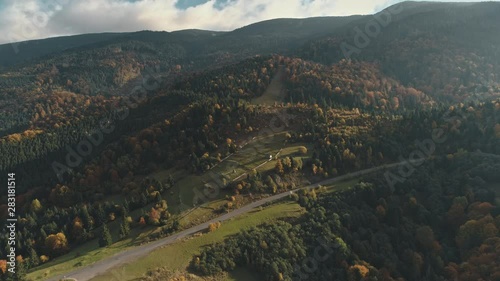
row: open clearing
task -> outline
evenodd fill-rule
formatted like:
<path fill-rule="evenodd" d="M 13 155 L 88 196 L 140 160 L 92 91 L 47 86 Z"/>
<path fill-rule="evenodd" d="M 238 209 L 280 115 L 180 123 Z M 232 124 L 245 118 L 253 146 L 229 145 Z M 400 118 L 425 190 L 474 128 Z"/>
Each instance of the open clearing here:
<path fill-rule="evenodd" d="M 171 270 L 185 271 L 193 257 L 197 254 L 205 247 L 214 243 L 221 242 L 226 238 L 243 230 L 260 225 L 264 223 L 271 223 L 275 220 L 298 217 L 306 211 L 295 202 L 285 201 L 287 202 L 273 204 L 261 210 L 257 209 L 224 222 L 221 227 L 214 232 L 204 234 L 197 237 L 193 236 L 177 243 L 172 244 L 156 249 L 147 256 L 131 264 L 126 264 L 111 271 L 112 272 L 120 272 L 123 276 L 127 276 L 127 280 L 136 280 L 145 274 L 150 270 L 160 267 L 165 267 Z M 246 268 L 238 268 L 234 272 L 230 272 L 226 281 L 254 281 L 261 280 L 258 275 L 254 273 L 250 274 Z M 354 178 L 332 184 L 324 185 L 327 193 L 342 191 L 350 188 L 359 182 L 361 178 Z M 113 275 L 109 273 L 90 279 L 93 281 L 108 281 Z"/>
<path fill-rule="evenodd" d="M 255 104 L 274 105 L 275 102 L 280 103 L 284 101 L 285 94 L 284 89 L 283 81 L 285 77 L 285 70 L 283 66 L 279 66 L 279 68 L 276 74 L 273 78 L 269 86 L 266 90 L 263 95 L 259 97 L 252 100 L 252 103 Z"/>
<path fill-rule="evenodd" d="M 296 202 L 286 202 L 269 206 L 261 210 L 257 209 L 249 213 L 237 217 L 223 223 L 221 227 L 215 231 L 210 233 L 206 233 L 198 237 L 191 237 L 177 243 L 156 249 L 148 255 L 131 264 L 126 264 L 105 274 L 92 279 L 94 281 L 106 281 L 113 280 L 113 271 L 119 272 L 128 278 L 127 280 L 135 280 L 143 275 L 148 271 L 160 267 L 166 267 L 172 270 L 179 270 L 184 271 L 189 264 L 194 255 L 198 254 L 203 247 L 222 241 L 226 238 L 239 232 L 239 231 L 260 225 L 264 223 L 269 223 L 282 218 L 297 217 L 301 215 L 305 212 Z M 238 277 L 242 273 L 237 271 L 233 277 L 239 279 L 228 279 L 242 281 Z"/>
<path fill-rule="evenodd" d="M 58 275 L 73 270 L 78 267 L 88 265 L 104 258 L 115 254 L 133 246 L 138 246 L 143 239 L 155 229 L 155 227 L 133 228 L 131 231 L 130 237 L 121 241 L 118 241 L 119 233 L 119 222 L 115 221 L 108 224 L 113 240 L 117 242 L 108 247 L 104 248 L 99 247 L 98 243 L 98 239 L 94 239 L 83 244 L 76 248 L 71 252 L 48 262 L 34 269 L 37 269 L 27 275 L 28 279 L 35 280 L 44 280 L 51 276 Z M 130 214 L 138 213 L 139 215 L 140 210 L 136 210 Z"/>
<path fill-rule="evenodd" d="M 275 160 L 269 161 L 269 155 L 275 156 L 282 149 L 280 156 L 294 156 L 302 144 L 290 144 L 285 147 L 283 146 L 286 132 L 282 132 L 274 135 L 252 140 L 237 152 L 215 167 L 201 175 L 194 175 L 182 169 L 171 169 L 158 172 L 151 175 L 161 181 L 172 175 L 176 181 L 174 187 L 168 191 L 166 196 L 170 213 L 181 215 L 181 227 L 186 227 L 195 222 L 203 222 L 213 216 L 213 211 L 227 202 L 224 198 L 228 195 L 233 195 L 231 191 L 220 190 L 212 197 L 207 197 L 203 205 L 193 210 L 193 199 L 195 195 L 194 190 L 204 192 L 204 184 L 219 181 L 224 177 L 228 182 L 246 174 L 246 173 L 259 166 L 258 171 L 262 172 L 274 168 Z M 34 280 L 42 280 L 52 276 L 73 270 L 79 267 L 88 265 L 139 244 L 150 234 L 158 230 L 154 227 L 138 228 L 132 229 L 130 238 L 118 242 L 119 222 L 115 221 L 108 224 L 109 229 L 111 230 L 114 241 L 118 241 L 108 248 L 99 248 L 97 238 L 77 247 L 70 253 L 57 258 L 37 268 L 32 272 L 27 276 Z M 131 212 L 132 217 L 136 218 L 142 214 L 142 208 Z"/>
<path fill-rule="evenodd" d="M 200 175 L 191 174 L 187 171 L 175 168 L 154 173 L 149 177 L 153 177 L 161 181 L 166 179 L 169 175 L 173 176 L 176 182 L 170 193 L 167 197 L 170 212 L 178 214 L 192 208 L 196 205 L 202 203 L 223 198 L 227 195 L 233 195 L 222 190 L 218 187 L 222 186 L 223 178 L 227 183 L 235 180 L 242 179 L 246 174 L 254 169 L 260 172 L 263 172 L 274 168 L 275 162 L 274 158 L 279 151 L 279 157 L 290 156 L 298 156 L 297 152 L 300 146 L 306 146 L 309 150 L 311 147 L 304 144 L 292 144 L 284 145 L 285 137 L 286 132 L 281 132 L 276 134 L 257 139 L 251 140 L 237 152 L 231 155 L 212 169 Z M 215 188 L 214 194 L 211 194 L 205 198 L 204 202 L 194 202 L 195 195 L 195 191 L 202 195 L 207 184 Z M 273 160 L 269 161 L 269 155 L 273 155 Z M 300 155 L 303 157 L 308 157 L 308 155 Z"/>
<path fill-rule="evenodd" d="M 360 182 L 360 178 L 355 178 L 357 179 L 353 179 L 338 183 L 330 184 L 332 185 L 327 185 L 325 186 L 326 190 L 326 193 L 337 192 L 339 192 L 351 189 L 352 188 L 358 183 Z"/>
<path fill-rule="evenodd" d="M 66 276 L 74 277 L 82 281 L 90 280 L 97 277 L 110 272 L 118 274 L 117 268 L 123 268 L 123 265 L 130 264 L 136 264 L 136 261 L 142 261 L 144 257 L 150 256 L 152 252 L 175 244 L 199 233 L 204 232 L 209 228 L 210 223 L 219 222 L 229 222 L 245 215 L 249 215 L 270 204 L 284 200 L 289 197 L 289 193 L 285 192 L 262 198 L 211 220 L 191 227 L 164 238 L 139 247 L 127 249 L 115 255 L 96 262 L 89 266 L 82 266 L 66 273 Z M 408 162 L 404 161 L 402 162 L 392 163 L 357 171 L 344 175 L 323 180 L 322 181 L 297 188 L 291 191 L 296 192 L 302 189 L 308 190 L 330 185 L 361 177 L 365 175 L 403 165 Z M 48 279 L 52 281 L 56 281 L 64 277 L 62 275 Z M 127 274 L 123 273 L 122 277 L 117 280 L 125 280 L 129 279 Z M 245 227 L 245 221 L 240 228 Z"/>
<path fill-rule="evenodd" d="M 298 155 L 298 148 L 305 145 L 310 152 L 311 147 L 304 144 L 285 144 L 285 130 L 271 135 L 249 139 L 241 144 L 240 149 L 210 170 L 200 175 L 192 174 L 185 170 L 178 168 L 161 171 L 148 175 L 161 181 L 166 180 L 170 174 L 175 180 L 175 184 L 164 197 L 167 200 L 170 212 L 181 216 L 181 227 L 186 227 L 196 222 L 203 222 L 213 216 L 213 211 L 226 203 L 225 195 L 233 195 L 231 191 L 222 190 L 216 187 L 222 186 L 223 181 L 229 182 L 244 178 L 246 174 L 254 169 L 260 172 L 264 172 L 274 168 L 277 154 L 281 157 L 290 156 L 310 157 L 310 153 L 306 155 Z M 111 222 L 108 226 L 116 243 L 106 248 L 99 248 L 97 238 L 77 247 L 68 254 L 64 255 L 36 268 L 33 272 L 29 273 L 28 277 L 34 280 L 41 280 L 88 265 L 142 243 L 147 236 L 158 229 L 153 227 L 137 228 L 132 229 L 130 238 L 118 242 L 118 222 Z M 280 67 L 268 88 L 263 95 L 252 102 L 270 105 L 283 101 L 283 86 L 284 68 Z M 195 202 L 196 194 L 204 194 L 207 184 L 215 188 L 213 193 Z M 133 218 L 140 216 L 145 208 L 130 212 Z M 118 203 L 122 200 L 122 196 L 115 196 Z M 268 159 L 271 154 L 273 159 Z M 194 205 L 199 207 L 194 209 Z"/>

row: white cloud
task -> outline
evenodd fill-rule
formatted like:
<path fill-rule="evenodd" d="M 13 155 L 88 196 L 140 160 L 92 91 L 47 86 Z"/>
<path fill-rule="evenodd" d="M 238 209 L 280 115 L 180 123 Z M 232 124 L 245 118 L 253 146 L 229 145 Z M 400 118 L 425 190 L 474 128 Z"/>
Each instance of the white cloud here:
<path fill-rule="evenodd" d="M 0 6 L 0 43 L 4 43 L 18 41 L 64 35 L 101 32 L 119 32 L 145 30 L 165 30 L 169 31 L 192 28 L 216 30 L 230 30 L 259 21 L 275 18 L 300 18 L 318 16 L 341 16 L 355 14 L 371 14 L 395 2 L 394 0 L 361 0 L 357 1 L 347 0 L 235 0 L 229 3 L 222 9 L 214 8 L 215 0 L 211 0 L 203 4 L 183 10 L 175 7 L 176 0 L 146 0 L 136 1 L 114 0 L 26 0 L 22 1 L 12 1 Z"/>

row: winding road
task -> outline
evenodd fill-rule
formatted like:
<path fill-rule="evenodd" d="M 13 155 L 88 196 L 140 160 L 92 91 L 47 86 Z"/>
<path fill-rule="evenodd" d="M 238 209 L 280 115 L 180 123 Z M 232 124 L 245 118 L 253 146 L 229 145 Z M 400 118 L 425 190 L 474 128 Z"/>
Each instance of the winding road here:
<path fill-rule="evenodd" d="M 204 230 L 208 228 L 209 224 L 218 221 L 225 221 L 245 213 L 249 212 L 255 208 L 263 205 L 283 198 L 289 196 L 290 192 L 285 192 L 279 194 L 267 197 L 258 201 L 253 202 L 231 212 L 201 224 L 153 242 L 124 251 L 113 256 L 102 260 L 95 263 L 78 269 L 63 275 L 52 277 L 49 281 L 57 281 L 65 278 L 71 280 L 84 281 L 89 280 L 118 266 L 132 262 L 160 247 L 174 243 L 179 240 Z M 359 171 L 326 180 L 293 190 L 295 192 L 301 189 L 311 189 L 323 185 L 328 185 L 385 169 L 405 164 L 406 162 L 389 164 Z M 122 280 L 109 280 L 112 281 L 124 281 Z"/>

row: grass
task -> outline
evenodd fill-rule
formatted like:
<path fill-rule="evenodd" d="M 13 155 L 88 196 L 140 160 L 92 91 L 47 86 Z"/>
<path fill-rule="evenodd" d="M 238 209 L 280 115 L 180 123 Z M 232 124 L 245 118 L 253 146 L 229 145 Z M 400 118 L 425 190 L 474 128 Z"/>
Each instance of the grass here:
<path fill-rule="evenodd" d="M 223 223 L 221 227 L 213 232 L 204 234 L 200 236 L 188 238 L 180 242 L 157 249 L 146 256 L 136 261 L 132 264 L 126 264 L 121 266 L 91 280 L 96 281 L 105 281 L 112 280 L 112 273 L 115 269 L 121 272 L 130 280 L 134 280 L 144 275 L 148 271 L 160 267 L 166 267 L 172 270 L 185 270 L 189 264 L 194 255 L 198 254 L 204 247 L 222 241 L 226 238 L 239 232 L 243 229 L 257 226 L 262 224 L 271 222 L 282 218 L 295 217 L 302 215 L 305 211 L 295 202 L 286 202 L 269 206 L 261 210 L 255 210 L 251 212 L 237 217 Z M 258 279 L 239 279 L 245 270 L 235 272 L 229 280 L 247 281 L 260 280 Z"/>
<path fill-rule="evenodd" d="M 327 188 L 326 189 L 326 193 L 338 192 L 348 190 L 350 189 L 359 182 L 361 178 L 354 178 L 356 179 L 352 179 L 329 185 L 323 187 Z"/>
<path fill-rule="evenodd" d="M 155 230 L 155 227 L 134 228 L 132 229 L 128 239 L 119 240 L 119 225 L 122 221 L 118 218 L 114 221 L 108 223 L 108 227 L 114 241 L 118 241 L 106 249 L 99 247 L 97 238 L 86 242 L 73 249 L 69 253 L 56 258 L 36 268 L 32 271 L 28 273 L 27 278 L 34 280 L 43 280 L 51 276 L 58 275 L 72 270 L 79 267 L 88 265 L 107 257 L 113 255 L 133 246 L 139 245 L 143 240 L 146 237 Z M 129 213 L 133 217 L 139 217 L 143 213 L 142 209 L 138 209 Z M 100 229 L 96 229 L 96 236 L 99 235 Z M 148 209 L 146 206 L 144 209 Z"/>
<path fill-rule="evenodd" d="M 131 230 L 130 238 L 119 241 L 109 247 L 103 248 L 99 247 L 97 239 L 92 240 L 72 250 L 72 252 L 57 258 L 41 266 L 37 267 L 35 271 L 28 273 L 27 278 L 30 280 L 44 280 L 51 276 L 62 274 L 70 271 L 82 266 L 88 265 L 115 254 L 125 250 L 135 245 L 151 232 L 155 228 L 149 227 L 140 229 L 136 228 Z M 114 241 L 118 240 L 118 222 L 111 222 L 110 231 L 113 237 Z"/>
<path fill-rule="evenodd" d="M 282 148 L 285 137 L 285 132 L 255 140 L 254 140 L 211 170 L 201 175 L 194 175 L 182 169 L 171 169 L 151 174 L 150 177 L 154 177 L 161 181 L 172 175 L 177 182 L 165 197 L 168 203 L 170 212 L 178 215 L 193 208 L 194 189 L 198 188 L 203 192 L 204 185 L 224 176 L 229 181 L 249 171 L 269 159 L 269 154 L 275 155 Z M 154 227 L 143 229 L 133 229 L 131 239 L 120 241 L 107 248 L 100 248 L 96 239 L 85 243 L 74 249 L 69 253 L 36 268 L 33 272 L 29 273 L 28 277 L 34 280 L 41 280 L 51 276 L 70 271 L 78 267 L 87 265 L 115 254 L 142 242 L 147 235 L 155 231 Z M 201 221 L 213 214 L 213 210 L 218 208 L 225 203 L 224 197 L 229 193 L 220 190 L 213 198 L 207 198 L 207 202 L 203 206 L 192 211 L 181 219 L 181 227 L 197 221 Z M 111 222 L 108 226 L 115 241 L 118 241 L 119 222 Z M 142 214 L 142 209 L 130 213 L 134 219 Z M 274 168 L 274 162 L 271 166 L 261 167 L 259 171 Z M 293 151 L 299 148 L 292 147 L 283 149 Z M 115 202 L 121 201 L 116 197 Z"/>
<path fill-rule="evenodd" d="M 130 277 L 128 280 L 135 280 L 143 275 L 148 271 L 160 267 L 166 267 L 173 270 L 185 271 L 194 255 L 198 254 L 205 246 L 222 241 L 226 238 L 237 233 L 242 230 L 285 218 L 297 217 L 306 212 L 297 203 L 293 202 L 276 203 L 261 210 L 257 209 L 249 213 L 237 217 L 222 224 L 221 228 L 211 233 L 207 233 L 197 237 L 192 237 L 180 242 L 155 250 L 147 256 L 132 264 L 126 264 L 115 269 Z M 254 281 L 261 280 L 260 276 L 243 268 L 239 268 L 229 274 L 226 281 Z M 360 178 L 325 186 L 327 193 L 347 190 L 359 182 Z M 102 281 L 109 280 L 113 273 L 107 273 L 91 280 L 94 281 Z M 200 214 L 192 214 L 197 218 Z"/>
<path fill-rule="evenodd" d="M 197 238 L 193 238 L 183 242 L 167 246 L 166 248 L 158 250 L 160 255 L 168 255 L 163 250 L 176 254 L 158 261 L 160 265 L 175 269 L 184 270 L 193 255 L 197 253 L 202 247 L 222 240 L 228 236 L 236 233 L 242 229 L 254 226 L 281 218 L 301 215 L 301 209 L 296 203 L 281 203 L 267 207 L 261 211 L 255 210 L 224 223 L 220 229 L 213 233 L 209 233 Z M 71 252 L 36 268 L 36 271 L 29 273 L 28 278 L 35 280 L 43 280 L 51 276 L 58 275 L 72 270 L 78 267 L 88 265 L 140 244 L 147 235 L 157 230 L 152 227 L 132 229 L 131 238 L 116 242 L 112 246 L 105 248 L 99 248 L 97 238 L 76 248 Z M 208 219 L 213 214 L 213 210 L 218 208 L 227 201 L 223 199 L 217 199 L 206 204 L 202 207 L 195 209 L 181 218 L 181 225 L 186 226 L 198 220 Z M 325 186 L 327 192 L 336 192 L 348 189 L 359 182 L 359 178 Z M 118 220 L 108 224 L 114 240 L 118 240 Z M 227 281 L 234 280 L 243 281 L 260 279 L 242 279 L 244 268 L 243 271 L 230 274 Z M 282 151 L 283 155 L 296 152 L 293 147 Z M 157 255 L 153 252 L 150 258 L 146 258 L 144 262 L 148 265 L 148 260 L 152 259 L 156 260 Z M 146 268 L 152 269 L 157 263 L 152 261 L 152 265 Z M 132 214 L 138 215 L 142 210 L 136 210 Z M 125 265 L 122 270 L 131 270 Z M 141 270 L 140 276 L 148 270 Z M 177 252 L 182 258 L 178 260 Z"/>
<path fill-rule="evenodd" d="M 266 90 L 263 95 L 253 100 L 252 103 L 257 104 L 272 105 L 276 102 L 281 103 L 284 99 L 283 82 L 282 82 L 285 75 L 284 67 L 280 66 L 277 73 Z"/>
<path fill-rule="evenodd" d="M 174 186 L 169 192 L 169 196 L 167 196 L 167 200 L 169 207 L 169 211 L 173 213 L 180 213 L 194 207 L 194 204 L 199 202 L 194 202 L 196 188 L 200 193 L 204 193 L 205 185 L 209 184 L 213 187 L 221 186 L 223 177 L 227 183 L 250 171 L 268 160 L 270 154 L 275 155 L 283 146 L 286 132 L 282 132 L 271 136 L 254 140 L 250 143 L 242 148 L 236 153 L 230 156 L 225 160 L 210 170 L 200 175 L 193 174 L 181 169 L 175 168 L 154 173 L 149 177 L 153 177 L 161 181 L 166 179 L 171 174 L 176 182 Z M 216 189 L 213 196 L 206 196 L 205 202 L 224 198 L 229 193 Z M 299 149 L 294 147 L 293 149 Z"/>
<path fill-rule="evenodd" d="M 188 227 L 202 223 L 209 220 L 214 217 L 214 210 L 220 209 L 224 205 L 229 201 L 223 199 L 218 199 L 203 205 L 181 216 L 180 223 L 181 227 Z"/>
<path fill-rule="evenodd" d="M 293 143 L 295 144 L 291 145 L 285 147 L 280 151 L 278 159 L 279 157 L 281 159 L 288 156 L 293 157 L 301 157 L 304 161 L 311 156 L 312 153 L 309 153 L 313 150 L 313 146 L 312 144 L 300 143 Z M 261 172 L 270 170 L 275 168 L 276 162 L 274 160 L 267 163 L 262 166 L 258 169 Z M 302 148 L 302 146 L 306 147 L 308 152 L 306 155 L 301 155 L 298 151 L 301 146 Z M 274 157 L 275 153 L 273 156 L 273 160 L 274 158 Z"/>

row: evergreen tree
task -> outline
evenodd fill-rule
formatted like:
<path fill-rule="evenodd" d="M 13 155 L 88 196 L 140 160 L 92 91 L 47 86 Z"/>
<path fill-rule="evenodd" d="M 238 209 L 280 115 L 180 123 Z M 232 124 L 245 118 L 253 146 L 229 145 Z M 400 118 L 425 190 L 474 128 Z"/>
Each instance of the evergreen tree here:
<path fill-rule="evenodd" d="M 146 206 L 148 204 L 148 200 L 146 195 L 143 193 L 142 192 L 141 199 L 141 204 L 142 206 Z"/>
<path fill-rule="evenodd" d="M 83 206 L 81 209 L 81 216 L 83 223 L 84 226 L 87 231 L 91 231 L 93 227 L 93 220 L 88 211 L 88 210 L 87 206 Z"/>
<path fill-rule="evenodd" d="M 106 215 L 104 210 L 101 204 L 99 204 L 97 209 L 96 210 L 96 215 L 98 222 L 99 225 L 105 224 L 106 220 Z"/>
<path fill-rule="evenodd" d="M 119 232 L 120 238 L 124 238 L 128 236 L 130 232 L 130 226 L 125 217 L 122 221 L 122 223 L 120 225 L 120 234 Z"/>
<path fill-rule="evenodd" d="M 36 249 L 30 248 L 29 253 L 30 268 L 34 267 L 39 265 L 40 261 L 38 255 L 35 250 Z"/>
<path fill-rule="evenodd" d="M 123 203 L 123 217 L 129 216 L 128 215 L 130 206 L 129 208 L 129 204 L 130 205 L 127 199 L 125 199 L 125 201 Z"/>
<path fill-rule="evenodd" d="M 175 182 L 171 174 L 169 174 L 168 179 L 168 183 L 170 188 L 174 186 L 173 185 L 175 184 Z"/>
<path fill-rule="evenodd" d="M 112 244 L 112 238 L 109 230 L 106 224 L 104 224 L 103 227 L 100 238 L 99 239 L 99 246 L 102 247 L 106 247 Z"/>
<path fill-rule="evenodd" d="M 16 271 L 15 276 L 13 280 L 18 281 L 26 281 L 26 272 L 27 274 L 26 266 L 25 262 L 18 262 L 16 266 Z"/>
<path fill-rule="evenodd" d="M 44 229 L 42 228 L 41 227 L 40 236 L 41 240 L 44 241 L 46 240 L 47 236 L 47 235 Z"/>
<path fill-rule="evenodd" d="M 81 236 L 83 241 L 85 241 L 91 238 L 93 238 L 89 232 L 88 232 L 86 228 L 84 228 L 82 232 L 82 235 Z"/>

